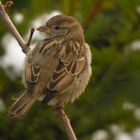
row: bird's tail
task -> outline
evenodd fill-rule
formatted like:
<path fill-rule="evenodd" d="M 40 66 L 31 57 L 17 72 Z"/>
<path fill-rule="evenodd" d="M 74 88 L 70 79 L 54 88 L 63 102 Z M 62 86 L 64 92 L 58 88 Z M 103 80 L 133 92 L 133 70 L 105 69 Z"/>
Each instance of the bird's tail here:
<path fill-rule="evenodd" d="M 16 100 L 11 106 L 8 111 L 9 116 L 13 118 L 22 118 L 27 113 L 34 103 L 36 101 L 37 97 L 32 95 L 28 93 L 28 90 L 26 90 L 17 98 L 16 99 Z"/>

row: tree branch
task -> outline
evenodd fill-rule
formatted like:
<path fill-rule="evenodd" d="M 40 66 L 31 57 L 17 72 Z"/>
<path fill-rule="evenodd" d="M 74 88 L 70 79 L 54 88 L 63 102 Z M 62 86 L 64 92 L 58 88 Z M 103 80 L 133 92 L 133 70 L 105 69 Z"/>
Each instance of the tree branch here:
<path fill-rule="evenodd" d="M 31 47 L 30 46 L 34 32 L 35 32 L 35 29 L 33 27 L 30 32 L 30 35 L 28 41 L 26 45 L 27 47 Z"/>
<path fill-rule="evenodd" d="M 3 6 L 0 0 L 0 17 L 3 21 L 11 33 L 17 41 L 18 43 L 22 49 L 22 51 L 26 54 L 29 52 L 30 48 L 28 47 L 26 47 L 25 43 L 22 37 L 21 36 L 12 22 L 9 17 L 5 10 L 4 5 Z"/>
<path fill-rule="evenodd" d="M 59 117 L 61 120 L 62 124 L 63 124 L 69 139 L 70 140 L 77 140 L 76 136 L 74 132 L 70 123 L 70 121 L 65 112 L 64 111 L 64 107 L 62 103 L 60 101 L 56 106 L 56 108 L 55 108 Z"/>
<path fill-rule="evenodd" d="M 27 45 L 25 43 L 23 39 L 12 22 L 9 17 L 7 13 L 6 12 L 4 7 L 8 7 L 3 5 L 2 4 L 0 0 L 0 17 L 3 21 L 11 33 L 17 41 L 20 46 L 21 47 L 23 52 L 26 54 L 29 52 L 30 48 L 26 46 L 29 46 L 31 41 L 34 30 L 35 29 L 32 29 L 30 35 Z M 74 132 L 72 128 L 69 120 L 67 116 L 64 111 L 62 104 L 60 106 L 59 104 L 56 108 L 57 113 L 63 124 L 67 133 L 69 140 L 77 140 L 77 139 Z"/>

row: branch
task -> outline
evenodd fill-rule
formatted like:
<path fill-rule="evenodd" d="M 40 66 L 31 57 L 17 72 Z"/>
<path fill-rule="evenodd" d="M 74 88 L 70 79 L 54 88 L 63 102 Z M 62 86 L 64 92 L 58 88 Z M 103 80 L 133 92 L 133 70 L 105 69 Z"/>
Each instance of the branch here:
<path fill-rule="evenodd" d="M 27 47 L 31 47 L 30 46 L 34 32 L 35 32 L 35 29 L 33 27 L 30 32 L 30 35 L 28 41 L 26 45 Z"/>
<path fill-rule="evenodd" d="M 4 7 L 5 7 L 1 2 L 0 0 L 0 17 L 3 21 L 11 33 L 17 41 L 20 46 L 22 49 L 22 50 L 26 55 L 29 51 L 30 49 L 28 46 L 27 48 L 23 39 L 19 33 L 14 25 L 10 19 L 7 13 L 6 12 Z"/>
<path fill-rule="evenodd" d="M 77 140 L 76 136 L 74 132 L 70 123 L 70 121 L 65 112 L 64 111 L 64 107 L 62 103 L 60 101 L 56 106 L 56 110 L 58 115 L 61 120 L 61 121 L 63 124 L 69 139 L 70 140 Z"/>

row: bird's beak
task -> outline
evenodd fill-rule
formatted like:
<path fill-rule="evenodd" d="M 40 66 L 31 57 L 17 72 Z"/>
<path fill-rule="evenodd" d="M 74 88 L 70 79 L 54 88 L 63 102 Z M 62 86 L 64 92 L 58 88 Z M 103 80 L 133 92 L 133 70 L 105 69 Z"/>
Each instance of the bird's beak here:
<path fill-rule="evenodd" d="M 49 28 L 45 25 L 41 26 L 36 29 L 41 32 L 49 33 Z"/>

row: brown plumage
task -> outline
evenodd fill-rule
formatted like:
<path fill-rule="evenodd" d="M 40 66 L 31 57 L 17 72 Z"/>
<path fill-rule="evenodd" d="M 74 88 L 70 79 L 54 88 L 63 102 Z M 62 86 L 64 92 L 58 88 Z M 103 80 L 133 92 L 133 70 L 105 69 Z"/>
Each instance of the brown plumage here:
<path fill-rule="evenodd" d="M 40 41 L 33 50 L 31 50 L 27 56 L 25 63 L 25 66 L 23 74 L 23 79 L 26 88 L 22 95 L 16 98 L 16 100 L 10 108 L 9 111 L 9 115 L 14 118 L 19 118 L 23 117 L 35 102 L 36 100 L 40 100 L 47 104 L 55 106 L 60 100 L 63 103 L 74 102 L 75 99 L 79 97 L 84 90 L 91 76 L 91 65 L 90 67 L 91 59 L 91 54 L 89 46 L 85 42 L 83 30 L 81 26 L 78 21 L 73 18 L 69 16 L 62 15 L 58 15 L 51 18 L 45 25 L 38 28 L 38 30 L 45 33 L 45 39 Z"/>

